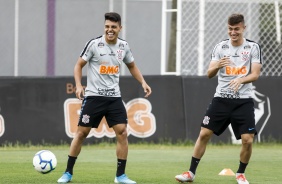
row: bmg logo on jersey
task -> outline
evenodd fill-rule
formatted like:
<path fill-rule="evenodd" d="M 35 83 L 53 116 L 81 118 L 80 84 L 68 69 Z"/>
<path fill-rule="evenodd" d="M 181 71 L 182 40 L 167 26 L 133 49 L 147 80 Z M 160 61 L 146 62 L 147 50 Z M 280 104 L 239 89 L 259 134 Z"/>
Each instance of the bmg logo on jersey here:
<path fill-rule="evenodd" d="M 125 104 L 128 117 L 128 135 L 132 135 L 139 138 L 144 138 L 149 137 L 155 133 L 156 129 L 156 122 L 155 117 L 152 113 L 152 108 L 151 104 L 147 99 L 141 98 L 137 98 L 132 100 Z M 71 138 L 73 138 L 75 134 L 77 129 L 77 125 L 80 113 L 81 105 L 81 101 L 75 98 L 70 98 L 65 101 L 64 105 L 65 127 L 66 134 Z M 89 133 L 88 138 L 93 136 L 94 137 L 101 138 L 105 136 L 111 138 L 115 137 L 115 133 L 113 129 L 108 127 L 105 117 L 101 121 L 101 122 L 98 128 L 96 129 L 93 128 Z"/>
<path fill-rule="evenodd" d="M 240 67 L 236 67 L 226 66 L 226 70 L 225 70 L 227 75 L 239 75 L 246 74 L 247 72 L 246 66 Z"/>
<path fill-rule="evenodd" d="M 99 71 L 100 74 L 118 74 L 119 72 L 119 66 L 109 66 L 101 65 Z"/>

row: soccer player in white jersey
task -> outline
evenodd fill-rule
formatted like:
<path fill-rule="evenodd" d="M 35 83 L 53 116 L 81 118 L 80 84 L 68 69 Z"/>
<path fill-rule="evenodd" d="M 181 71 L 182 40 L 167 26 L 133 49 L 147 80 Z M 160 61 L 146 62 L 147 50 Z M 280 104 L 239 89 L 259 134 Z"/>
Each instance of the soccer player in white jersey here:
<path fill-rule="evenodd" d="M 205 116 L 201 125 L 201 129 L 197 140 L 194 149 L 189 170 L 180 175 L 176 175 L 175 179 L 180 182 L 192 182 L 195 178 L 196 170 L 199 163 L 205 152 L 207 144 L 213 134 L 219 135 L 223 133 L 230 123 L 237 140 L 241 139 L 242 144 L 239 161 L 239 167 L 236 173 L 236 179 L 239 184 L 249 184 L 245 176 L 245 170 L 249 162 L 252 152 L 252 145 L 254 137 L 257 132 L 255 127 L 254 110 L 254 105 L 252 97 L 252 82 L 257 80 L 259 78 L 262 62 L 260 46 L 254 42 L 244 38 L 243 35 L 246 27 L 244 21 L 244 16 L 241 14 L 232 14 L 228 19 L 228 29 L 229 39 L 223 41 L 217 44 L 213 49 L 210 63 L 207 71 L 207 75 L 210 79 L 218 74 L 218 83 L 214 97 L 207 110 Z"/>
<path fill-rule="evenodd" d="M 66 183 L 72 180 L 73 172 L 73 168 L 76 160 L 81 150 L 82 144 L 92 128 L 97 128 L 102 118 L 105 117 L 109 127 L 112 127 L 116 135 L 117 145 L 116 149 L 117 161 L 117 168 L 116 175 L 114 179 L 114 183 L 135 184 L 136 182 L 128 178 L 125 172 L 128 150 L 127 127 L 127 115 L 126 110 L 123 104 L 120 92 L 119 83 L 120 68 L 123 62 L 125 63 L 133 77 L 141 84 L 147 98 L 151 93 L 151 89 L 146 82 L 134 61 L 133 55 L 127 42 L 118 38 L 118 36 L 121 30 L 121 18 L 119 14 L 114 12 L 105 13 L 104 35 L 91 40 L 87 43 L 76 63 L 74 70 L 74 75 L 76 86 L 76 97 L 83 100 L 78 124 L 78 128 L 75 136 L 71 143 L 66 170 L 62 177 L 58 179 L 58 183 Z M 85 92 L 81 84 L 82 74 L 82 68 L 87 64 L 88 69 L 87 72 L 87 86 Z"/>

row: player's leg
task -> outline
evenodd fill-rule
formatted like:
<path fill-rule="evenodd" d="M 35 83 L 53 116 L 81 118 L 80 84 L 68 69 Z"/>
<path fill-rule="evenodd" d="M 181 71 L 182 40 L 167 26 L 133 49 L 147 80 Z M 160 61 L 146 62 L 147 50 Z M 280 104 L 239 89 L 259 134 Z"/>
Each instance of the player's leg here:
<path fill-rule="evenodd" d="M 201 159 L 205 152 L 207 143 L 208 143 L 212 135 L 213 135 L 213 131 L 209 129 L 202 127 L 199 135 L 195 145 L 194 148 L 193 157 L 200 159 Z"/>
<path fill-rule="evenodd" d="M 246 178 L 244 173 L 245 173 L 246 168 L 248 164 L 252 154 L 252 145 L 254 137 L 254 134 L 242 134 L 241 137 L 242 142 L 242 146 L 240 154 L 240 162 L 239 167 L 236 173 L 236 179 L 238 184 L 249 184 L 249 183 Z"/>
<path fill-rule="evenodd" d="M 69 154 L 69 157 L 66 172 L 70 172 L 68 173 L 73 174 L 73 167 L 75 163 L 75 161 L 81 150 L 81 147 L 83 142 L 89 133 L 91 129 L 91 127 L 86 127 L 78 126 L 78 128 L 74 138 L 71 143 Z"/>
<path fill-rule="evenodd" d="M 69 156 L 76 157 L 78 156 L 81 150 L 81 147 L 83 142 L 88 135 L 91 129 L 91 127 L 88 127 L 78 126 L 77 131 L 74 138 L 71 143 L 69 154 Z"/>
<path fill-rule="evenodd" d="M 252 151 L 252 145 L 254 137 L 254 134 L 242 134 L 241 136 L 242 142 L 242 146 L 240 154 L 240 161 L 244 163 L 248 163 L 251 157 Z M 244 169 L 243 171 L 245 171 Z"/>
<path fill-rule="evenodd" d="M 128 152 L 128 146 L 127 133 L 126 124 L 118 124 L 114 126 L 113 127 L 113 128 L 116 134 L 117 145 L 116 146 L 116 154 L 118 161 L 118 167 L 116 175 L 119 176 L 125 173 L 125 169 Z"/>
<path fill-rule="evenodd" d="M 116 134 L 117 144 L 116 150 L 117 160 L 117 169 L 116 176 L 114 180 L 115 183 L 132 184 L 136 184 L 136 182 L 128 178 L 125 172 L 126 165 L 128 152 L 128 148 L 127 129 L 127 124 L 116 124 L 118 125 L 114 125 L 113 128 Z"/>
<path fill-rule="evenodd" d="M 114 180 L 115 183 L 133 184 L 137 183 L 135 181 L 131 180 L 126 176 L 125 171 L 127 159 L 128 152 L 127 125 L 127 113 L 121 98 L 119 98 L 113 97 L 115 98 L 111 98 L 111 102 L 109 106 L 108 106 L 106 118 L 109 127 L 112 127 L 115 132 L 116 136 L 117 144 L 116 148 L 117 162 L 117 167 L 116 176 Z"/>
<path fill-rule="evenodd" d="M 207 144 L 213 134 L 220 135 L 228 126 L 228 121 L 229 117 L 228 116 L 230 109 L 226 107 L 226 102 L 220 98 L 213 98 L 212 103 L 210 103 L 208 107 L 203 121 L 201 125 L 201 130 L 197 139 L 194 149 L 193 155 L 191 159 L 191 162 L 189 170 L 179 175 L 176 175 L 175 178 L 177 181 L 184 182 L 190 182 L 194 180 L 195 178 L 196 170 L 201 159 L 205 152 Z"/>
<path fill-rule="evenodd" d="M 70 172 L 68 173 L 73 174 L 73 168 L 76 160 L 81 150 L 81 147 L 83 142 L 88 135 L 91 129 L 91 127 L 88 127 L 78 126 L 78 128 L 74 138 L 71 143 L 70 149 L 69 151 L 69 155 L 66 172 Z"/>
<path fill-rule="evenodd" d="M 91 129 L 91 127 L 86 127 L 78 126 L 78 128 L 74 138 L 71 143 L 69 154 L 68 156 L 67 167 L 62 177 L 58 179 L 58 183 L 67 183 L 71 181 L 73 173 L 73 168 L 78 155 L 80 154 L 82 144 L 85 139 L 89 133 Z"/>
<path fill-rule="evenodd" d="M 202 127 L 199 135 L 198 138 L 194 147 L 193 155 L 192 157 L 189 172 L 190 170 L 193 174 L 194 175 L 196 174 L 196 170 L 200 161 L 200 160 L 203 156 L 206 150 L 207 143 L 208 143 L 213 134 L 213 131 L 209 129 Z"/>
<path fill-rule="evenodd" d="M 256 134 L 255 124 L 254 113 L 254 105 L 252 99 L 244 99 L 246 100 L 242 100 L 238 101 L 238 106 L 241 108 L 237 108 L 237 110 L 232 113 L 232 119 L 231 123 L 234 134 L 238 140 L 241 138 L 242 145 L 240 155 L 240 160 L 239 167 L 236 173 L 236 179 L 238 184 L 249 184 L 249 183 L 246 179 L 245 175 L 245 171 L 251 157 L 252 153 L 252 146 L 255 134 Z"/>
<path fill-rule="evenodd" d="M 189 171 L 187 171 L 179 175 L 176 175 L 175 178 L 177 181 L 182 182 L 192 182 L 195 178 L 196 170 L 201 159 L 205 152 L 207 144 L 213 134 L 213 131 L 209 129 L 202 127 L 196 142 L 194 148 L 193 155 L 191 159 L 191 162 Z"/>
<path fill-rule="evenodd" d="M 86 97 L 83 101 L 77 129 L 76 133 L 71 143 L 68 157 L 67 166 L 65 172 L 62 177 L 58 179 L 58 183 L 66 183 L 70 181 L 71 181 L 73 174 L 73 168 L 75 164 L 77 157 L 80 153 L 82 144 L 85 139 L 88 135 L 92 127 L 97 128 L 103 116 L 104 100 L 100 97 Z"/>

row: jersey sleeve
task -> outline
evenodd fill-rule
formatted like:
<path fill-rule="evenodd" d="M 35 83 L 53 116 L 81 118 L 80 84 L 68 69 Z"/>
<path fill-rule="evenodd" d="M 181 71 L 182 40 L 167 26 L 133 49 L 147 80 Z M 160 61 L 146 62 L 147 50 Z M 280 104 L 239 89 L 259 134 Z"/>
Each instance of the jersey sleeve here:
<path fill-rule="evenodd" d="M 214 48 L 211 55 L 211 61 L 216 61 L 220 60 L 220 51 L 219 47 L 220 49 L 219 44 L 217 44 Z"/>
<path fill-rule="evenodd" d="M 134 58 L 131 50 L 128 44 L 126 44 L 126 48 L 125 57 L 124 56 L 123 62 L 127 64 L 133 62 L 134 60 Z"/>
<path fill-rule="evenodd" d="M 82 59 L 88 62 L 90 59 L 91 58 L 93 57 L 94 53 L 94 48 L 95 50 L 94 46 L 95 42 L 93 40 L 89 40 L 91 41 L 87 42 L 83 50 L 80 55 L 81 58 L 82 56 Z"/>
<path fill-rule="evenodd" d="M 258 63 L 262 64 L 262 59 L 260 46 L 258 44 L 254 44 L 254 45 L 251 51 L 251 62 L 254 63 Z"/>

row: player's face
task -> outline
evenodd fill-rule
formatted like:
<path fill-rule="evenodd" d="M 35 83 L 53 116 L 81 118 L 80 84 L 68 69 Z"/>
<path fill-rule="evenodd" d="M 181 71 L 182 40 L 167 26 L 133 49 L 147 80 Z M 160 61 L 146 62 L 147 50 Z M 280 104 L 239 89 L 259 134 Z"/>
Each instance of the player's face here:
<path fill-rule="evenodd" d="M 106 40 L 107 43 L 111 44 L 115 44 L 117 40 L 118 36 L 119 33 L 121 29 L 121 24 L 120 26 L 118 22 L 113 22 L 109 20 L 106 20 L 105 23 L 104 28 L 104 32 Z"/>
<path fill-rule="evenodd" d="M 233 25 L 228 25 L 228 34 L 232 43 L 236 45 L 237 44 L 243 44 L 241 43 L 243 40 L 243 34 L 246 26 L 241 22 L 242 23 L 240 23 Z"/>

